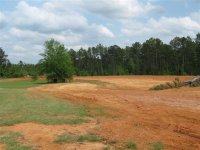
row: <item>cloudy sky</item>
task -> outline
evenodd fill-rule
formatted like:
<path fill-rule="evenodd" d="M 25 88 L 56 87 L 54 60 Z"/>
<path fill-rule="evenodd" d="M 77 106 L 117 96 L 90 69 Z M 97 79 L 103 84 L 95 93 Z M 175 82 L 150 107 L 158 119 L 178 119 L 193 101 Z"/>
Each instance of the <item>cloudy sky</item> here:
<path fill-rule="evenodd" d="M 194 38 L 197 33 L 200 32 L 200 0 L 0 0 L 0 45 L 7 53 L 12 63 L 16 63 L 21 60 L 27 63 L 37 63 L 40 58 L 39 54 L 43 52 L 43 45 L 44 41 L 53 38 L 65 44 L 67 48 L 79 49 L 81 47 L 93 46 L 99 43 L 101 43 L 107 46 L 115 44 L 123 47 L 137 41 L 142 42 L 151 37 L 158 37 L 167 43 L 171 39 L 176 36 L 186 36 L 188 35 Z"/>

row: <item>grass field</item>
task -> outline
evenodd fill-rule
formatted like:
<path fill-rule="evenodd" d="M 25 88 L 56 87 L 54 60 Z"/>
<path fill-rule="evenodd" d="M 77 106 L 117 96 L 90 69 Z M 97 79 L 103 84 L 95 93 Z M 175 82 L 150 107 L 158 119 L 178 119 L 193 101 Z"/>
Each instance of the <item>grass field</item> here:
<path fill-rule="evenodd" d="M 36 86 L 46 82 L 44 81 L 33 82 L 31 81 L 16 81 L 12 82 L 0 82 L 0 87 L 2 88 L 0 91 L 1 100 L 0 111 L 0 126 L 9 125 L 13 125 L 18 123 L 33 122 L 41 123 L 46 124 L 76 124 L 85 122 L 89 121 L 82 118 L 92 116 L 88 112 L 87 108 L 83 105 L 76 103 L 74 103 L 60 99 L 46 96 L 42 97 L 34 95 L 27 94 L 26 88 Z M 66 116 L 71 115 L 77 116 L 70 119 Z"/>
<path fill-rule="evenodd" d="M 23 80 L 19 81 L 21 80 L 17 81 L 2 81 L 4 80 L 0 81 L 0 88 L 18 88 L 16 89 L 24 88 L 35 87 L 43 84 L 47 84 L 48 83 L 44 80 L 35 81 Z"/>

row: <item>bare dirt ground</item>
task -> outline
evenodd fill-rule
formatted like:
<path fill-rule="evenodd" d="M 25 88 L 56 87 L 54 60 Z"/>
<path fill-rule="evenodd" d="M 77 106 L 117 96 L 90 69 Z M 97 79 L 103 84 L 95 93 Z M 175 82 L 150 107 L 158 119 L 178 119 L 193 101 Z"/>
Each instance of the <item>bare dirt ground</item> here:
<path fill-rule="evenodd" d="M 29 92 L 36 93 L 38 92 L 51 95 L 68 100 L 80 102 L 94 106 L 106 108 L 105 111 L 110 115 L 106 116 L 97 116 L 92 122 L 79 125 L 47 125 L 43 125 L 31 123 L 20 124 L 10 127 L 3 127 L 4 129 L 18 131 L 23 133 L 27 142 L 41 149 L 84 149 L 88 150 L 103 149 L 107 144 L 119 147 L 123 147 L 124 143 L 131 141 L 135 142 L 137 145 L 139 150 L 147 150 L 151 149 L 152 145 L 157 142 L 161 142 L 165 145 L 165 149 L 174 150 L 200 150 L 200 88 L 194 88 L 186 87 L 179 89 L 173 89 L 161 91 L 150 91 L 149 88 L 155 85 L 174 80 L 176 76 L 104 76 L 102 77 L 75 77 L 76 82 L 63 84 L 55 84 L 45 85 L 29 89 Z M 101 135 L 106 141 L 102 143 L 83 143 L 67 145 L 68 144 L 61 145 L 53 143 L 55 136 L 66 131 L 73 133 L 95 133 Z M 182 80 L 186 80 L 193 77 L 178 77 Z"/>

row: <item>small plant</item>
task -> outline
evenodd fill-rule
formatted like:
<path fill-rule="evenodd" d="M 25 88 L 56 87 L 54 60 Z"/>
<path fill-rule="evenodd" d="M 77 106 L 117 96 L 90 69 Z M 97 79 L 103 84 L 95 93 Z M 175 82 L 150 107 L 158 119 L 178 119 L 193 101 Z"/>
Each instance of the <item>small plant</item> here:
<path fill-rule="evenodd" d="M 161 142 L 157 142 L 153 144 L 153 146 L 152 150 L 163 150 L 164 148 L 164 144 L 161 143 Z"/>
<path fill-rule="evenodd" d="M 125 147 L 128 149 L 135 150 L 137 149 L 137 147 L 136 143 L 132 142 L 127 142 L 129 143 L 126 143 Z"/>

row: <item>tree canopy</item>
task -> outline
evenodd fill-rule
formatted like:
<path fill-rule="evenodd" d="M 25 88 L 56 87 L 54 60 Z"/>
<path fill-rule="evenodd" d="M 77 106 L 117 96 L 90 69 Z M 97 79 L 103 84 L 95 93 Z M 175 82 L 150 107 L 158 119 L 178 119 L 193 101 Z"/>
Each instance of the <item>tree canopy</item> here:
<path fill-rule="evenodd" d="M 95 47 L 90 47 L 87 49 L 82 48 L 77 51 L 71 49 L 69 52 L 71 56 L 74 63 L 77 75 L 195 75 L 200 74 L 200 34 L 198 34 L 194 40 L 189 37 L 176 37 L 167 44 L 163 43 L 160 39 L 156 38 L 151 38 L 147 40 L 143 43 L 136 42 L 129 46 L 122 48 L 116 45 L 106 47 L 100 44 Z"/>
<path fill-rule="evenodd" d="M 65 82 L 67 78 L 67 80 L 73 79 L 72 78 L 74 72 L 72 63 L 71 58 L 64 46 L 64 45 L 53 39 L 50 40 L 45 42 L 45 50 L 43 54 L 40 55 L 44 58 L 39 62 L 41 62 L 43 70 L 46 76 L 47 76 L 47 81 L 56 83 L 59 82 Z"/>
<path fill-rule="evenodd" d="M 9 62 L 8 58 L 7 60 L 8 55 L 6 55 L 4 50 L 1 48 L 0 49 L 0 77 L 3 77 L 5 74 L 6 67 L 8 66 Z"/>

